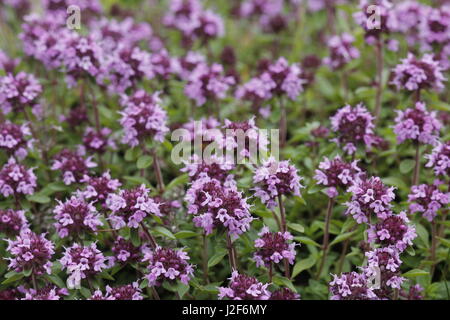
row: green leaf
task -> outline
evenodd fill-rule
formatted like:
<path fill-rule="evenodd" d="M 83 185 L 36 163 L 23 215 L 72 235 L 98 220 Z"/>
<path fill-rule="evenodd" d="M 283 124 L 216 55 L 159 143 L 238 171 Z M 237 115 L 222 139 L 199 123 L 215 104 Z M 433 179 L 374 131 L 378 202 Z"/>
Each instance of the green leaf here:
<path fill-rule="evenodd" d="M 208 264 L 208 268 L 210 268 L 216 265 L 223 260 L 223 258 L 227 255 L 227 251 L 225 250 L 220 250 L 217 252 L 209 259 Z"/>
<path fill-rule="evenodd" d="M 321 246 L 318 243 L 311 239 L 307 237 L 295 237 L 294 239 L 299 242 L 302 243 L 309 245 L 313 245 L 319 247 Z"/>
<path fill-rule="evenodd" d="M 415 256 L 415 251 L 413 247 L 411 246 L 409 246 L 406 250 L 407 253 L 411 256 Z"/>
<path fill-rule="evenodd" d="M 24 270 L 23 273 L 25 277 L 27 277 L 31 276 L 32 272 L 32 269 L 27 269 L 29 270 Z"/>
<path fill-rule="evenodd" d="M 420 276 L 429 275 L 429 273 L 430 272 L 419 269 L 413 269 L 401 275 L 408 278 L 412 278 Z"/>
<path fill-rule="evenodd" d="M 17 273 L 13 275 L 8 278 L 1 283 L 2 284 L 4 285 L 12 283 L 21 279 L 25 276 L 24 275 L 23 273 Z"/>
<path fill-rule="evenodd" d="M 131 162 L 131 161 L 135 161 L 139 156 L 142 152 L 142 150 L 138 148 L 130 148 L 132 149 L 128 149 L 125 153 L 125 160 Z"/>
<path fill-rule="evenodd" d="M 383 183 L 389 185 L 391 185 L 403 190 L 408 190 L 409 188 L 407 184 L 401 179 L 397 177 L 385 177 L 387 178 L 382 178 Z"/>
<path fill-rule="evenodd" d="M 336 244 L 346 240 L 353 236 L 354 235 L 356 231 L 351 231 L 353 232 L 348 232 L 338 235 L 330 244 L 330 246 L 332 246 Z"/>
<path fill-rule="evenodd" d="M 132 244 L 136 247 L 139 247 L 141 243 L 141 239 L 140 238 L 138 229 L 134 228 L 130 230 L 130 236 Z"/>
<path fill-rule="evenodd" d="M 149 186 L 150 184 L 148 180 L 142 177 L 134 176 L 124 176 L 123 178 L 128 181 L 134 184 L 138 184 L 139 185 L 143 184 Z"/>
<path fill-rule="evenodd" d="M 256 210 L 252 212 L 254 213 L 254 214 L 259 216 L 263 218 L 273 218 L 273 215 L 270 211 L 266 210 Z"/>
<path fill-rule="evenodd" d="M 313 194 L 318 192 L 322 190 L 323 188 L 323 186 L 317 185 L 313 185 L 312 187 L 308 189 L 307 193 L 309 194 Z"/>
<path fill-rule="evenodd" d="M 145 169 L 149 167 L 152 164 L 153 160 L 151 156 L 147 155 L 143 155 L 138 158 L 136 165 L 138 169 Z"/>
<path fill-rule="evenodd" d="M 56 285 L 57 287 L 61 288 L 65 288 L 65 284 L 64 282 L 59 276 L 55 275 L 46 275 L 45 278 Z"/>
<path fill-rule="evenodd" d="M 311 254 L 308 258 L 298 261 L 294 266 L 292 274 L 292 278 L 294 278 L 303 271 L 308 269 L 315 265 L 317 259 L 312 255 Z"/>
<path fill-rule="evenodd" d="M 87 299 L 89 299 L 92 295 L 89 289 L 84 287 L 81 287 L 80 289 L 80 293 Z"/>
<path fill-rule="evenodd" d="M 199 236 L 199 234 L 195 232 L 192 231 L 182 230 L 175 234 L 175 237 L 178 239 L 182 239 L 194 237 Z"/>
<path fill-rule="evenodd" d="M 190 285 L 186 285 L 182 283 L 178 283 L 177 287 L 176 289 L 181 299 L 184 295 L 188 292 L 190 287 L 188 286 Z"/>
<path fill-rule="evenodd" d="M 183 174 L 174 179 L 166 186 L 166 190 L 170 190 L 177 186 L 186 184 L 189 180 L 189 178 L 188 174 Z"/>
<path fill-rule="evenodd" d="M 415 161 L 410 159 L 402 160 L 399 166 L 399 169 L 402 174 L 406 174 L 412 171 L 412 170 L 415 166 Z"/>
<path fill-rule="evenodd" d="M 423 242 L 426 247 L 429 247 L 429 234 L 425 227 L 420 224 L 416 224 L 415 227 L 416 227 L 416 231 L 420 240 Z"/>
<path fill-rule="evenodd" d="M 304 233 L 304 228 L 301 224 L 295 223 L 288 223 L 287 226 L 291 229 L 300 233 Z"/>
<path fill-rule="evenodd" d="M 440 237 L 437 237 L 443 245 L 447 246 L 446 247 L 450 248 L 450 240 L 445 239 Z"/>
<path fill-rule="evenodd" d="M 112 277 L 107 271 L 103 271 L 100 274 L 99 273 L 100 277 L 104 279 L 113 281 L 115 280 L 114 277 Z"/>
<path fill-rule="evenodd" d="M 48 196 L 40 194 L 33 194 L 35 195 L 30 195 L 26 197 L 28 201 L 34 202 L 42 204 L 49 203 L 51 200 Z"/>
<path fill-rule="evenodd" d="M 176 238 L 174 234 L 172 232 L 165 228 L 161 226 L 156 226 L 154 229 L 154 231 L 172 240 L 175 240 Z"/>
<path fill-rule="evenodd" d="M 148 285 L 148 281 L 149 280 L 145 279 L 140 283 L 139 288 L 142 289 L 146 288 Z"/>
<path fill-rule="evenodd" d="M 296 290 L 294 286 L 290 280 L 284 277 L 279 276 L 275 275 L 273 278 L 273 282 L 278 285 L 287 287 L 293 291 L 296 292 Z"/>

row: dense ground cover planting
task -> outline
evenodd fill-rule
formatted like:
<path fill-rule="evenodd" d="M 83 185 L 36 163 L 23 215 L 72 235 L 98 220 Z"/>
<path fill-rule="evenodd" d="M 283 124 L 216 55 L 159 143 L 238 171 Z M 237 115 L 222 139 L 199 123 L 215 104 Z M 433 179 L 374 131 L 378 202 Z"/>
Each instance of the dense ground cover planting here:
<path fill-rule="evenodd" d="M 450 197 L 450 109 L 447 78 L 450 65 L 450 1 L 324 0 L 169 0 L 101 0 L 2 0 L 0 10 L 0 299 L 56 300 L 61 299 L 137 300 L 148 299 L 347 299 L 391 300 L 450 299 L 448 275 L 450 254 L 450 223 L 448 216 Z M 207 159 L 194 154 L 180 162 L 175 158 L 180 148 L 178 131 L 194 150 L 207 151 L 213 141 L 217 150 L 237 152 L 231 161 L 219 152 Z M 242 144 L 237 129 L 249 133 Z M 255 147 L 263 156 L 251 162 Z"/>

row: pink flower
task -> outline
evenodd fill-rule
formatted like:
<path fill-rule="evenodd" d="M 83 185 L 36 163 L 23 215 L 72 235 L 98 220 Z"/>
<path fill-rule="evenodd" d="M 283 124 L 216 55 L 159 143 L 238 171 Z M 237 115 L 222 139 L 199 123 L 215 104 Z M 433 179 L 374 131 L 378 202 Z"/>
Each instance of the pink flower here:
<path fill-rule="evenodd" d="M 394 127 L 394 131 L 397 136 L 398 143 L 401 143 L 408 139 L 418 142 L 435 145 L 438 139 L 440 129 L 442 125 L 438 120 L 435 111 L 429 112 L 426 108 L 425 102 L 417 102 L 414 108 L 409 108 L 404 111 L 397 111 L 397 116 L 395 120 L 396 123 Z"/>
<path fill-rule="evenodd" d="M 294 264 L 296 253 L 295 249 L 296 243 L 289 243 L 294 237 L 288 232 L 270 232 L 268 227 L 264 227 L 258 235 L 261 237 L 255 240 L 255 244 L 256 251 L 253 257 L 258 267 L 263 266 L 268 267 L 272 262 L 277 263 L 286 258 L 290 264 Z"/>
<path fill-rule="evenodd" d="M 8 197 L 12 195 L 16 196 L 20 194 L 29 195 L 33 194 L 37 185 L 36 183 L 37 179 L 32 169 L 27 169 L 24 165 L 18 164 L 14 158 L 10 158 L 0 171 L 0 192 L 4 197 Z"/>
<path fill-rule="evenodd" d="M 112 214 L 108 217 L 114 229 L 119 229 L 127 226 L 131 228 L 138 228 L 140 223 L 143 221 L 146 216 L 153 214 L 157 216 L 162 216 L 158 205 L 149 195 L 150 190 L 145 187 L 145 185 L 140 185 L 142 186 L 133 189 L 125 190 L 120 190 L 118 194 L 109 194 L 106 203 L 107 207 L 112 210 Z"/>
<path fill-rule="evenodd" d="M 142 261 L 148 263 L 147 267 L 148 271 L 147 278 L 150 286 L 159 285 L 165 280 L 172 280 L 179 279 L 182 283 L 187 284 L 191 278 L 194 270 L 192 265 L 188 263 L 189 257 L 183 250 L 176 250 L 169 248 L 156 247 L 156 249 L 147 251 Z"/>
<path fill-rule="evenodd" d="M 289 161 L 277 161 L 272 157 L 264 161 L 262 165 L 254 171 L 253 181 L 256 185 L 255 189 L 255 195 L 261 199 L 262 203 L 266 204 L 270 208 L 274 208 L 277 204 L 276 200 L 278 196 L 284 195 L 288 196 L 289 195 L 300 196 L 300 188 L 304 187 L 300 183 L 302 178 L 297 175 L 297 170 L 294 166 L 289 164 Z"/>
<path fill-rule="evenodd" d="M 239 274 L 238 271 L 234 270 L 230 279 L 229 286 L 227 287 L 218 287 L 219 291 L 218 298 L 221 299 L 228 298 L 232 300 L 268 300 L 271 295 L 267 288 L 270 284 L 264 284 L 260 282 L 255 278 L 243 274 Z"/>
<path fill-rule="evenodd" d="M 51 274 L 51 270 L 52 264 L 50 260 L 55 252 L 53 243 L 45 238 L 45 234 L 37 235 L 29 230 L 25 230 L 17 236 L 15 240 L 5 239 L 8 243 L 7 251 L 14 257 L 10 258 L 7 258 L 10 262 L 7 267 L 17 272 L 29 271 L 31 270 L 34 275 Z"/>

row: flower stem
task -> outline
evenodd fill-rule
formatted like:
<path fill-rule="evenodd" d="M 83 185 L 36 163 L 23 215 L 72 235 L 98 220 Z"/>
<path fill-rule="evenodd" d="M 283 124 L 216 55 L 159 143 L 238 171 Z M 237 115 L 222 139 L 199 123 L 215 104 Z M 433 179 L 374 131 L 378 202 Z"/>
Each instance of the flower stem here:
<path fill-rule="evenodd" d="M 154 300 L 160 300 L 159 294 L 157 293 L 156 289 L 152 286 L 150 289 L 152 293 Z"/>
<path fill-rule="evenodd" d="M 383 47 L 383 43 L 382 39 L 378 39 L 376 46 L 376 50 L 377 72 L 377 86 L 376 90 L 375 111 L 374 115 L 375 117 L 375 121 L 378 121 L 380 116 L 381 110 L 381 101 L 383 86 L 383 70 L 384 66 Z"/>
<path fill-rule="evenodd" d="M 203 240 L 203 272 L 204 280 L 206 284 L 209 284 L 208 267 L 208 242 L 207 237 L 205 233 L 204 232 L 202 236 Z"/>
<path fill-rule="evenodd" d="M 285 210 L 282 199 L 282 197 L 279 193 L 278 198 L 278 200 L 280 212 L 281 220 L 281 230 L 282 232 L 286 232 L 287 228 L 286 221 Z"/>
<path fill-rule="evenodd" d="M 341 255 L 339 259 L 337 270 L 336 274 L 341 274 L 343 267 L 343 266 L 347 252 L 349 244 L 350 244 L 350 239 L 346 239 L 348 240 L 345 240 L 341 253 Z"/>
<path fill-rule="evenodd" d="M 420 143 L 416 141 L 416 145 L 415 162 L 414 174 L 413 176 L 412 185 L 417 185 L 419 181 L 420 163 Z"/>
<path fill-rule="evenodd" d="M 280 111 L 281 111 L 279 127 L 280 127 L 280 147 L 284 147 L 286 143 L 287 135 L 287 122 L 286 109 L 284 103 L 283 98 L 280 97 L 279 99 L 280 105 Z"/>
<path fill-rule="evenodd" d="M 269 271 L 269 283 L 273 282 L 272 281 L 273 275 L 273 264 L 271 261 L 269 267 L 268 273 Z"/>
<path fill-rule="evenodd" d="M 32 270 L 31 275 L 32 285 L 33 283 L 33 288 L 36 292 L 38 290 L 36 278 L 34 271 L 35 270 Z"/>
<path fill-rule="evenodd" d="M 229 234 L 228 235 L 228 231 L 226 234 L 227 244 L 228 253 L 230 266 L 232 270 L 237 270 L 237 267 L 234 252 L 234 247 Z"/>
<path fill-rule="evenodd" d="M 164 193 L 165 187 L 160 166 L 158 157 L 156 153 L 156 150 L 153 148 L 151 151 L 153 158 L 153 164 L 156 177 L 159 191 L 162 195 L 163 191 Z"/>
<path fill-rule="evenodd" d="M 287 227 L 285 211 L 284 205 L 282 199 L 282 197 L 279 193 L 278 198 L 278 200 L 280 212 L 281 220 L 281 232 L 283 232 L 283 233 L 287 231 Z M 290 269 L 288 260 L 285 257 L 284 261 L 285 277 L 289 279 L 290 277 Z"/>
<path fill-rule="evenodd" d="M 431 279 L 432 279 L 435 268 L 436 263 L 436 259 L 437 239 L 437 228 L 436 223 L 434 220 L 431 222 L 432 230 L 432 241 L 431 250 L 430 259 L 432 262 L 431 266 L 430 275 Z"/>
<path fill-rule="evenodd" d="M 145 234 L 147 239 L 154 250 L 157 246 L 157 243 L 153 236 L 152 236 L 143 223 L 142 221 L 140 224 L 144 233 Z"/>
<path fill-rule="evenodd" d="M 319 279 L 323 269 L 327 256 L 328 252 L 329 240 L 329 227 L 333 208 L 334 204 L 334 199 L 330 197 L 328 201 L 328 203 L 326 215 L 324 232 L 323 239 L 323 243 L 322 247 L 323 253 L 321 261 L 316 278 L 317 279 Z"/>

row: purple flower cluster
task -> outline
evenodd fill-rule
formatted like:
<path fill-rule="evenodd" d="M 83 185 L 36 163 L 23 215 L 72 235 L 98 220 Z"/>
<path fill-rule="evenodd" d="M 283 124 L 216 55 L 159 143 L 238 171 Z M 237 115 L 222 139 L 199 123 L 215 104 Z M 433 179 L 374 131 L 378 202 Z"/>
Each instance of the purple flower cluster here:
<path fill-rule="evenodd" d="M 370 242 L 379 244 L 384 247 L 392 246 L 400 252 L 404 251 L 408 246 L 412 245 L 412 240 L 417 236 L 414 226 L 410 224 L 410 222 L 405 212 L 401 212 L 397 214 L 390 213 L 386 218 L 378 220 L 378 223 L 371 225 L 368 231 L 368 241 Z"/>
<path fill-rule="evenodd" d="M 124 264 L 130 262 L 136 262 L 142 259 L 141 258 L 142 252 L 145 252 L 147 250 L 144 246 L 140 247 L 134 246 L 131 241 L 128 241 L 122 237 L 118 236 L 113 245 L 112 250 L 114 257 L 114 261 L 118 261 L 119 263 Z"/>
<path fill-rule="evenodd" d="M 402 263 L 399 256 L 399 251 L 392 247 L 383 247 L 365 253 L 368 260 L 368 265 L 364 268 L 364 272 L 368 278 L 375 275 L 380 271 L 380 289 L 374 289 L 375 294 L 381 299 L 386 299 L 390 298 L 393 289 L 400 289 L 402 284 L 405 279 L 399 275 L 400 271 L 400 266 Z"/>
<path fill-rule="evenodd" d="M 302 72 L 301 68 L 296 64 L 289 65 L 287 60 L 283 57 L 280 57 L 275 63 L 269 64 L 262 69 L 262 73 L 259 77 L 263 82 L 264 80 L 266 86 L 270 86 L 270 94 L 273 96 L 278 96 L 287 95 L 290 100 L 295 100 L 303 90 L 303 85 L 306 81 L 301 78 Z"/>
<path fill-rule="evenodd" d="M 65 41 L 65 48 L 62 57 L 63 64 L 66 74 L 66 79 L 70 88 L 76 85 L 77 80 L 82 79 L 92 79 L 99 83 L 102 83 L 102 72 L 104 72 L 103 67 L 105 64 L 104 52 L 97 42 L 91 37 L 83 37 L 73 32 Z"/>
<path fill-rule="evenodd" d="M 94 40 L 100 44 L 104 51 L 116 54 L 122 49 L 130 49 L 134 52 L 133 48 L 137 46 L 139 42 L 151 38 L 153 33 L 150 25 L 144 22 L 138 23 L 131 17 L 129 16 L 120 21 L 112 19 L 103 18 L 97 21 L 92 21 L 90 28 L 91 34 Z"/>
<path fill-rule="evenodd" d="M 270 284 L 264 284 L 260 282 L 255 278 L 244 274 L 239 274 L 238 271 L 234 270 L 230 279 L 229 287 L 219 287 L 219 292 L 218 296 L 220 300 L 221 299 L 228 298 L 234 300 L 266 300 L 270 299 L 271 294 L 267 288 Z"/>
<path fill-rule="evenodd" d="M 249 211 L 250 206 L 240 192 L 233 186 L 225 186 L 220 181 L 205 175 L 204 175 L 193 181 L 186 194 L 185 199 L 188 204 L 188 213 L 195 215 L 193 221 L 196 226 L 204 229 L 206 234 L 210 234 L 214 228 L 220 227 L 224 227 L 230 235 L 239 235 L 248 230 L 253 219 Z"/>
<path fill-rule="evenodd" d="M 326 156 L 324 159 L 319 165 L 319 169 L 316 169 L 314 178 L 318 183 L 327 187 L 327 195 L 331 198 L 335 198 L 338 194 L 338 188 L 346 189 L 353 184 L 353 182 L 361 173 L 361 169 L 357 166 L 358 161 L 356 160 L 350 163 L 345 162 L 337 155 L 333 160 L 329 160 Z"/>
<path fill-rule="evenodd" d="M 79 183 L 83 182 L 84 177 L 89 174 L 89 169 L 97 166 L 97 164 L 91 160 L 92 158 L 91 156 L 84 158 L 81 149 L 76 152 L 66 149 L 64 149 L 56 155 L 55 155 L 53 159 L 53 163 L 51 167 L 52 170 L 60 170 L 63 180 L 66 185 L 70 185 L 73 183 Z"/>
<path fill-rule="evenodd" d="M 358 24 L 365 30 L 366 34 L 365 33 L 366 42 L 370 44 L 374 44 L 376 40 L 379 40 L 382 34 L 387 34 L 396 29 L 396 21 L 391 1 L 385 0 L 377 0 L 373 1 L 365 0 L 360 0 L 360 11 L 356 12 L 353 17 Z M 376 20 L 372 15 L 376 14 Z"/>
<path fill-rule="evenodd" d="M 4 233 L 8 236 L 16 236 L 24 231 L 29 230 L 29 224 L 26 218 L 25 213 L 23 210 L 4 209 L 0 209 L 0 233 Z"/>
<path fill-rule="evenodd" d="M 353 36 L 347 33 L 343 33 L 342 35 L 334 35 L 329 39 L 327 44 L 330 51 L 330 55 L 323 60 L 324 64 L 329 66 L 331 69 L 336 70 L 343 67 L 351 61 L 355 59 L 359 58 L 360 54 L 358 49 L 353 46 L 354 38 Z"/>
<path fill-rule="evenodd" d="M 206 43 L 210 39 L 224 36 L 224 26 L 221 17 L 210 10 L 203 9 L 200 1 L 196 0 L 171 0 L 168 13 L 165 15 L 163 21 L 165 25 L 176 29 L 182 32 L 184 43 L 190 45 L 194 40 L 199 39 L 202 43 Z"/>
<path fill-rule="evenodd" d="M 149 195 L 150 190 L 145 187 L 145 185 L 140 185 L 142 186 L 132 189 L 124 190 L 120 190 L 118 194 L 109 194 L 106 203 L 107 206 L 112 212 L 108 219 L 116 230 L 127 226 L 131 228 L 138 228 L 140 223 L 144 220 L 145 217 L 152 214 L 157 216 L 161 216 L 159 206 Z"/>
<path fill-rule="evenodd" d="M 174 60 L 173 71 L 183 80 L 188 80 L 191 73 L 201 64 L 206 64 L 206 58 L 200 53 L 193 51 L 188 51 L 185 55 Z"/>
<path fill-rule="evenodd" d="M 350 272 L 348 273 L 344 273 L 339 276 L 333 274 L 333 279 L 330 283 L 331 300 L 379 300 L 373 290 L 369 287 L 367 283 L 368 279 L 365 275 L 355 272 Z"/>
<path fill-rule="evenodd" d="M 87 183 L 85 190 L 81 191 L 81 195 L 86 199 L 90 199 L 92 202 L 99 203 L 104 207 L 107 198 L 110 193 L 114 193 L 121 185 L 118 179 L 114 179 L 113 180 L 109 172 L 104 172 L 101 176 L 97 177 L 84 176 L 83 182 Z"/>
<path fill-rule="evenodd" d="M 219 128 L 221 124 L 217 119 L 211 116 L 207 118 L 202 118 L 197 121 L 192 119 L 182 125 L 182 129 L 183 128 L 189 131 L 190 136 L 183 139 L 188 139 L 188 141 L 194 141 L 196 138 L 203 142 L 208 142 L 221 139 L 223 135 Z"/>
<path fill-rule="evenodd" d="M 420 212 L 422 213 L 424 218 L 431 222 L 436 216 L 439 209 L 444 208 L 450 203 L 450 192 L 444 192 L 439 189 L 439 187 L 442 184 L 438 181 L 433 184 L 428 185 L 424 184 L 411 187 L 411 192 L 408 196 L 408 200 L 410 203 L 409 209 L 411 213 Z"/>
<path fill-rule="evenodd" d="M 6 74 L 13 73 L 16 66 L 19 64 L 20 60 L 21 59 L 17 58 L 13 59 L 9 57 L 1 50 L 0 51 L 0 70 L 4 70 Z"/>
<path fill-rule="evenodd" d="M 363 104 L 358 104 L 355 108 L 348 105 L 338 110 L 336 114 L 330 119 L 331 121 L 333 131 L 337 133 L 338 137 L 333 141 L 343 146 L 344 151 L 349 154 L 354 154 L 358 145 L 365 145 L 369 150 L 375 141 L 373 132 L 374 126 L 373 122 L 374 118 Z"/>
<path fill-rule="evenodd" d="M 0 193 L 5 197 L 12 196 L 16 197 L 20 194 L 29 195 L 33 194 L 37 185 L 36 183 L 37 179 L 32 169 L 27 169 L 24 165 L 18 164 L 14 158 L 10 158 L 0 171 Z"/>
<path fill-rule="evenodd" d="M 158 77 L 162 80 L 169 80 L 170 76 L 176 72 L 176 59 L 171 57 L 166 49 L 164 48 L 152 53 L 150 57 L 151 68 L 154 75 Z"/>
<path fill-rule="evenodd" d="M 180 280 L 182 283 L 187 284 L 191 278 L 194 270 L 193 265 L 189 264 L 188 260 L 190 259 L 186 252 L 182 250 L 176 250 L 169 248 L 158 247 L 153 250 L 146 251 L 143 261 L 148 263 L 147 270 L 148 268 L 148 273 L 146 276 L 150 286 L 159 285 L 165 280 L 172 281 L 176 279 Z"/>
<path fill-rule="evenodd" d="M 106 259 L 102 253 L 102 252 L 97 249 L 96 243 L 91 243 L 90 245 L 84 246 L 74 243 L 72 246 L 66 249 L 63 256 L 60 260 L 63 270 L 67 269 L 69 276 L 67 280 L 68 289 L 79 288 L 81 283 L 81 280 L 97 274 L 107 268 Z"/>
<path fill-rule="evenodd" d="M 108 128 L 102 128 L 98 131 L 92 128 L 87 128 L 83 137 L 83 145 L 87 151 L 95 153 L 102 153 L 106 152 L 107 146 L 115 150 L 116 146 L 114 140 L 109 137 L 112 132 L 112 130 Z"/>
<path fill-rule="evenodd" d="M 288 288 L 282 288 L 275 291 L 271 294 L 270 300 L 300 300 L 300 295 L 297 293 Z"/>
<path fill-rule="evenodd" d="M 436 176 L 440 176 L 449 177 L 450 175 L 450 141 L 448 141 L 444 143 L 439 142 L 433 150 L 431 154 L 425 156 L 428 160 L 426 167 L 432 167 Z"/>
<path fill-rule="evenodd" d="M 55 227 L 60 237 L 63 238 L 70 236 L 77 238 L 81 234 L 85 232 L 96 232 L 98 226 L 102 226 L 103 224 L 100 220 L 100 216 L 92 202 L 88 202 L 81 196 L 73 196 L 69 199 L 67 199 L 64 203 L 58 200 L 58 204 L 53 211 L 56 220 Z"/>
<path fill-rule="evenodd" d="M 210 65 L 201 62 L 190 74 L 184 91 L 187 96 L 195 101 L 197 106 L 201 106 L 208 102 L 213 103 L 225 98 L 228 90 L 234 83 L 234 78 L 232 77 L 223 75 L 223 67 L 219 64 L 215 63 Z"/>
<path fill-rule="evenodd" d="M 164 109 L 160 106 L 161 102 L 159 97 L 159 93 L 155 93 L 151 96 L 142 90 L 138 90 L 132 96 L 124 96 L 122 103 L 124 109 L 121 113 L 122 117 L 120 123 L 123 127 L 125 132 L 123 138 L 123 143 L 128 144 L 133 147 L 136 146 L 145 139 L 149 137 L 161 142 L 163 141 L 165 135 L 169 130 L 166 125 L 167 115 Z"/>
<path fill-rule="evenodd" d="M 385 186 L 379 177 L 372 177 L 368 178 L 363 176 L 357 178 L 347 191 L 352 193 L 351 201 L 344 203 L 347 207 L 346 214 L 351 214 L 358 223 L 368 223 L 372 213 L 375 213 L 379 219 L 384 219 L 388 217 L 392 205 L 391 202 L 395 198 L 394 187 L 389 187 Z"/>
<path fill-rule="evenodd" d="M 59 300 L 63 298 L 63 296 L 67 296 L 69 295 L 69 291 L 65 288 L 61 289 L 55 286 L 51 285 L 47 285 L 46 287 L 40 288 L 36 290 L 31 288 L 29 289 L 24 289 L 26 288 L 21 289 L 25 295 L 26 296 L 20 300 Z"/>
<path fill-rule="evenodd" d="M 233 175 L 229 173 L 234 167 L 232 163 L 226 161 L 226 159 L 213 156 L 209 159 L 201 159 L 196 155 L 195 155 L 187 162 L 185 167 L 180 170 L 183 172 L 187 172 L 192 182 L 206 175 L 213 179 L 217 180 L 223 183 L 229 182 L 232 183 Z"/>
<path fill-rule="evenodd" d="M 5 115 L 12 111 L 17 112 L 23 111 L 24 108 L 28 106 L 32 107 L 36 105 L 39 98 L 42 92 L 42 88 L 37 79 L 33 75 L 21 72 L 16 75 L 10 74 L 0 78 L 0 100 L 1 110 Z"/>
<path fill-rule="evenodd" d="M 253 107 L 261 107 L 262 103 L 268 100 L 272 97 L 271 92 L 272 87 L 273 89 L 273 83 L 268 81 L 264 81 L 261 77 L 256 77 L 251 79 L 246 83 L 238 87 L 235 94 L 237 99 L 239 99 L 251 102 Z"/>
<path fill-rule="evenodd" d="M 139 287 L 138 282 L 133 282 L 132 284 L 124 285 L 112 288 L 110 286 L 106 286 L 106 294 L 104 295 L 100 290 L 96 290 L 90 300 L 143 300 L 142 291 Z"/>
<path fill-rule="evenodd" d="M 267 146 L 269 142 L 266 134 L 262 133 L 255 123 L 255 118 L 253 117 L 247 121 L 237 122 L 233 122 L 227 119 L 224 120 L 224 125 L 225 135 L 223 143 L 226 150 L 232 150 L 236 149 L 238 154 L 237 155 L 238 159 L 248 157 L 255 156 L 257 150 L 263 152 L 267 151 Z M 245 134 L 245 139 L 241 142 L 242 138 Z"/>
<path fill-rule="evenodd" d="M 442 90 L 444 86 L 443 82 L 447 80 L 442 73 L 443 69 L 439 62 L 434 59 L 432 54 L 425 54 L 421 59 L 417 59 L 412 53 L 409 53 L 406 59 L 405 59 L 393 69 L 393 78 L 391 83 L 395 85 L 398 90 L 403 89 L 410 91 L 415 91 L 423 89 Z"/>
<path fill-rule="evenodd" d="M 449 33 L 450 31 L 450 8 L 448 5 L 444 5 L 438 8 L 430 8 L 423 13 L 426 13 L 422 22 L 419 34 L 422 40 L 422 46 L 426 49 L 432 48 L 432 45 L 438 45 L 447 43 L 450 39 Z"/>
<path fill-rule="evenodd" d="M 25 294 L 25 297 L 20 300 L 59 300 L 63 298 L 63 296 L 65 296 L 69 295 L 69 293 L 67 289 L 63 288 L 59 288 L 55 286 L 51 285 L 47 285 L 46 287 L 40 288 L 36 290 L 32 288 L 28 289 L 22 289 L 24 294 Z"/>
<path fill-rule="evenodd" d="M 264 266 L 268 267 L 272 263 L 276 264 L 285 259 L 291 264 L 293 264 L 295 259 L 296 253 L 295 249 L 296 243 L 289 243 L 289 241 L 293 240 L 293 236 L 288 232 L 270 232 L 269 227 L 263 227 L 260 233 L 258 233 L 259 238 L 255 240 L 255 248 L 257 249 L 253 257 L 258 267 Z"/>
<path fill-rule="evenodd" d="M 27 149 L 32 147 L 33 140 L 27 140 L 27 137 L 31 136 L 31 132 L 27 124 L 19 125 L 7 121 L 0 124 L 0 150 L 4 150 L 9 156 L 13 155 L 20 160 L 24 159 L 28 155 Z"/>
<path fill-rule="evenodd" d="M 55 252 L 53 243 L 45 238 L 45 234 L 39 235 L 27 230 L 17 236 L 15 240 L 5 239 L 8 243 L 7 250 L 13 257 L 11 258 L 7 258 L 10 262 L 7 267 L 17 272 L 30 271 L 35 275 L 51 274 L 52 263 L 50 260 Z"/>
<path fill-rule="evenodd" d="M 294 166 L 289 164 L 289 161 L 277 161 L 272 157 L 262 162 L 264 163 L 254 171 L 253 182 L 257 185 L 255 188 L 255 196 L 259 197 L 264 204 L 270 209 L 271 209 L 277 206 L 277 197 L 284 195 L 289 195 L 300 196 L 300 188 L 304 187 L 300 183 L 302 178 L 297 175 L 297 170 Z"/>
<path fill-rule="evenodd" d="M 435 145 L 438 139 L 440 129 L 442 125 L 437 118 L 435 111 L 429 112 L 426 108 L 425 102 L 417 102 L 414 108 L 409 108 L 403 111 L 397 109 L 397 116 L 395 119 L 394 131 L 397 136 L 398 143 L 401 143 L 408 139 L 410 139 L 416 142 Z"/>

